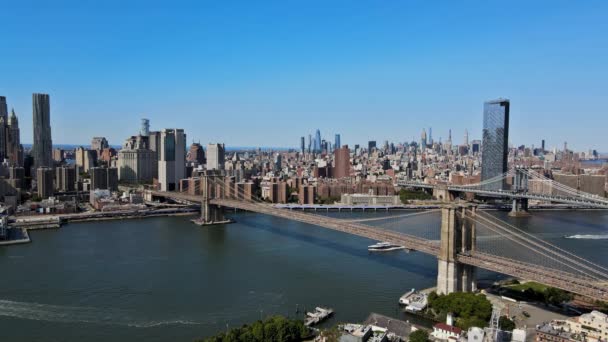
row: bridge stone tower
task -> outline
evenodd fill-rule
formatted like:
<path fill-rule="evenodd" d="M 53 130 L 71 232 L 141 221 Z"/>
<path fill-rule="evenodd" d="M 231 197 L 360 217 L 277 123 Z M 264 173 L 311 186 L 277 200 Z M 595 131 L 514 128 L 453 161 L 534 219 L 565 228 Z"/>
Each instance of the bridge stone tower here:
<path fill-rule="evenodd" d="M 472 215 L 474 218 L 476 211 L 476 206 L 472 205 L 447 205 L 442 207 L 441 236 L 441 243 L 440 252 L 438 258 L 438 267 L 437 290 L 438 294 L 448 294 L 454 292 L 468 292 L 476 290 L 476 269 L 472 266 L 458 263 L 457 258 L 458 254 L 472 254 L 475 250 L 475 243 L 476 237 L 475 224 L 465 219 L 466 215 Z"/>
<path fill-rule="evenodd" d="M 223 208 L 217 205 L 211 204 L 211 200 L 223 198 L 224 190 L 223 192 L 224 177 L 220 170 L 207 170 L 200 175 L 201 181 L 201 189 L 200 190 L 202 195 L 201 208 L 201 218 L 193 221 L 193 222 L 199 225 L 205 225 L 222 224 L 231 222 L 230 220 L 225 218 Z"/>
<path fill-rule="evenodd" d="M 523 167 L 516 167 L 512 190 L 517 193 L 522 194 L 526 194 L 528 191 L 528 175 Z M 508 216 L 517 217 L 522 217 L 530 215 L 528 211 L 528 198 L 522 198 L 514 197 L 513 200 L 512 209 Z"/>

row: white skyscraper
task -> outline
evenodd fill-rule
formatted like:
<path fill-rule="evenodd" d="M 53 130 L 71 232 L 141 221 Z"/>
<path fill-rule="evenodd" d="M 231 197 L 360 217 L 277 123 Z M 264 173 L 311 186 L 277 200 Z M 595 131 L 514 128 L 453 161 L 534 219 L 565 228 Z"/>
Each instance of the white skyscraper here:
<path fill-rule="evenodd" d="M 224 170 L 225 154 L 225 148 L 224 144 L 218 144 L 207 144 L 207 159 L 206 170 Z"/>

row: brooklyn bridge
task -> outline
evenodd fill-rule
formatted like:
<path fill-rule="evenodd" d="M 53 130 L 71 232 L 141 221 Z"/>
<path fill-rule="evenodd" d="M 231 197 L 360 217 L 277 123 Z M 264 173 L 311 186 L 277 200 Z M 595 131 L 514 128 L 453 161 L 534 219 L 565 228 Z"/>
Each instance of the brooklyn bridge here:
<path fill-rule="evenodd" d="M 222 176 L 214 173 L 202 175 L 200 196 L 177 192 L 147 191 L 148 198 L 166 198 L 200 204 L 201 208 L 200 224 L 211 224 L 225 221 L 223 208 L 232 208 L 301 222 L 378 241 L 385 241 L 434 256 L 438 259 L 437 291 L 441 293 L 476 290 L 476 273 L 479 268 L 522 279 L 538 282 L 597 300 L 608 301 L 608 268 L 586 259 L 527 232 L 523 229 L 500 219 L 485 210 L 479 210 L 475 204 L 459 200 L 443 204 L 441 210 L 441 223 L 437 226 L 426 227 L 424 233 L 411 234 L 384 229 L 370 224 L 373 219 L 344 219 L 307 212 L 278 208 L 271 204 L 236 190 L 226 190 Z M 569 192 L 572 197 L 554 196 L 547 201 L 562 203 L 584 203 L 594 207 L 608 208 L 608 200 L 559 187 L 565 192 Z M 405 224 L 398 216 L 377 217 L 377 220 L 395 221 L 391 224 Z M 486 184 L 468 186 L 469 191 L 492 191 L 483 189 Z M 524 198 L 521 191 L 504 193 L 505 196 L 514 196 L 518 199 Z M 496 197 L 503 192 L 494 191 Z M 458 191 L 467 190 L 459 187 Z"/>

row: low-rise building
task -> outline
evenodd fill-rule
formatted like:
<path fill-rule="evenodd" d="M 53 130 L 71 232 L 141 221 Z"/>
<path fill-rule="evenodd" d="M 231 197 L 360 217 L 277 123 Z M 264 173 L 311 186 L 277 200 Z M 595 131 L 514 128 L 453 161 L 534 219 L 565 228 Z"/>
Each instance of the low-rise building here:
<path fill-rule="evenodd" d="M 387 205 L 385 206 L 401 205 L 401 202 L 399 196 L 387 196 L 367 194 L 341 194 L 341 204 L 346 205 Z"/>
<path fill-rule="evenodd" d="M 535 330 L 536 334 L 535 341 L 540 342 L 574 342 L 579 340 L 574 334 L 566 331 L 561 327 L 555 325 L 551 323 L 546 324 L 538 325 Z"/>
<path fill-rule="evenodd" d="M 585 339 L 590 342 L 601 341 L 608 341 L 608 315 L 598 311 L 592 311 L 592 312 L 581 315 L 577 317 L 573 317 L 565 321 L 565 330 L 571 333 L 585 336 Z"/>
<path fill-rule="evenodd" d="M 462 333 L 461 329 L 452 325 L 449 325 L 445 323 L 438 323 L 433 326 L 432 336 L 440 340 L 457 340 L 461 338 Z"/>

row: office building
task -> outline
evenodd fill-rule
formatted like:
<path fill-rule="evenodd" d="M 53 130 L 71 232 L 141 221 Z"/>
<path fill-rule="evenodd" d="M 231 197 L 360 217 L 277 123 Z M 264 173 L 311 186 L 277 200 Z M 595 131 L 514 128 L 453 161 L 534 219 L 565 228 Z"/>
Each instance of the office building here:
<path fill-rule="evenodd" d="M 225 145 L 217 143 L 218 144 L 207 144 L 207 159 L 206 170 L 223 170 L 225 161 Z"/>
<path fill-rule="evenodd" d="M 10 165 L 14 165 L 19 166 L 23 165 L 23 148 L 20 143 L 20 133 L 17 118 L 13 109 L 9 118 L 8 113 L 8 109 L 5 96 L 0 96 L 0 162 L 6 159 L 9 161 Z"/>
<path fill-rule="evenodd" d="M 510 102 L 506 99 L 497 99 L 499 100 L 488 101 L 484 103 L 484 111 L 481 154 L 482 163 L 481 178 L 482 182 L 501 175 L 507 172 L 509 121 L 509 114 Z M 498 182 L 493 182 L 483 186 L 488 190 L 496 190 L 507 189 L 506 178 L 502 183 Z"/>
<path fill-rule="evenodd" d="M 25 179 L 25 170 L 23 167 L 19 166 L 12 166 L 10 167 L 9 168 L 9 180 L 14 188 L 18 189 L 22 189 L 26 188 Z"/>
<path fill-rule="evenodd" d="M 57 163 L 60 163 L 64 161 L 64 150 L 59 148 L 55 148 L 54 150 L 53 148 L 53 161 Z"/>
<path fill-rule="evenodd" d="M 48 94 L 33 94 L 32 98 L 33 104 L 33 138 L 32 155 L 34 159 L 34 169 L 37 170 L 41 167 L 53 167 L 52 152 L 51 125 L 50 124 L 50 100 Z"/>
<path fill-rule="evenodd" d="M 310 133 L 308 136 L 308 153 L 311 153 L 312 151 L 312 136 Z"/>
<path fill-rule="evenodd" d="M 91 190 L 95 190 L 99 189 L 103 190 L 118 191 L 118 169 L 112 167 L 108 168 L 104 167 L 93 167 L 90 171 Z"/>
<path fill-rule="evenodd" d="M 205 153 L 203 148 L 201 144 L 199 143 L 193 143 L 190 147 L 188 152 L 186 156 L 186 161 L 191 163 L 195 163 L 197 165 L 204 165 L 205 163 Z"/>
<path fill-rule="evenodd" d="M 148 149 L 154 152 L 156 160 L 160 160 L 160 152 L 161 132 L 159 131 L 150 131 L 147 133 L 149 133 L 147 137 L 143 136 L 142 135 L 143 138 L 146 142 L 146 149 Z M 158 178 L 158 168 L 153 169 L 153 176 L 154 178 Z"/>
<path fill-rule="evenodd" d="M 109 148 L 109 145 L 107 139 L 104 137 L 93 137 L 91 143 L 91 150 L 97 151 L 101 151 L 106 148 Z"/>
<path fill-rule="evenodd" d="M 83 172 L 88 173 L 91 168 L 95 167 L 97 160 L 97 152 L 93 150 L 86 149 L 81 146 L 75 149 L 75 164 L 80 167 Z"/>
<path fill-rule="evenodd" d="M 421 152 L 422 151 L 425 151 L 427 144 L 427 136 L 426 131 L 424 128 L 421 134 L 420 147 Z"/>
<path fill-rule="evenodd" d="M 118 175 L 118 168 L 114 167 L 108 167 L 107 170 L 107 189 L 111 191 L 118 191 L 119 178 Z"/>
<path fill-rule="evenodd" d="M 8 108 L 5 96 L 0 96 L 0 118 L 3 118 L 8 119 Z"/>
<path fill-rule="evenodd" d="M 8 116 L 8 109 L 5 96 L 0 96 L 0 162 L 6 159 L 9 161 L 10 165 L 15 165 L 19 166 L 23 165 L 23 149 L 20 143 L 20 133 L 17 118 L 13 109 L 11 112 L 11 117 Z"/>
<path fill-rule="evenodd" d="M 273 169 L 277 175 L 281 172 L 282 168 L 282 157 L 280 153 L 276 153 L 275 156 L 274 161 L 274 165 Z"/>
<path fill-rule="evenodd" d="M 480 152 L 481 150 L 481 141 L 479 140 L 473 140 L 471 143 L 471 152 L 474 154 L 476 154 Z"/>
<path fill-rule="evenodd" d="M 341 142 L 341 138 L 340 134 L 335 134 L 334 149 L 338 149 L 342 147 Z"/>
<path fill-rule="evenodd" d="M 76 171 L 74 167 L 64 166 L 55 168 L 55 182 L 56 190 L 60 192 L 68 192 L 75 191 L 76 177 Z"/>
<path fill-rule="evenodd" d="M 103 189 L 107 189 L 107 168 L 101 167 L 94 167 L 90 169 L 90 172 L 91 190 Z"/>
<path fill-rule="evenodd" d="M 150 132 L 150 128 L 149 119 L 143 118 L 141 120 L 141 124 L 140 135 L 145 137 L 149 136 Z"/>
<path fill-rule="evenodd" d="M 347 145 L 343 146 L 345 147 L 337 148 L 334 152 L 334 165 L 333 174 L 334 178 L 342 178 L 350 176 L 350 151 Z"/>
<path fill-rule="evenodd" d="M 322 151 L 322 143 L 321 134 L 319 129 L 317 129 L 315 135 L 314 144 L 314 148 L 313 152 L 316 153 L 321 153 Z"/>
<path fill-rule="evenodd" d="M 46 199 L 53 196 L 54 193 L 53 184 L 54 173 L 52 168 L 48 167 L 41 167 L 37 169 L 37 178 L 36 176 L 37 184 L 37 192 L 38 196 L 42 199 Z"/>
<path fill-rule="evenodd" d="M 9 161 L 10 164 L 16 166 L 23 166 L 23 147 L 20 142 L 20 131 L 17 117 L 13 108 L 10 117 L 9 116 L 7 125 L 3 126 L 5 133 L 4 132 L 5 142 L 5 156 Z"/>
<path fill-rule="evenodd" d="M 5 96 L 0 96 L 0 162 L 7 157 L 7 151 L 6 144 L 7 136 L 6 138 L 8 119 L 8 109 Z"/>
<path fill-rule="evenodd" d="M 180 179 L 185 178 L 186 174 L 185 170 L 186 160 L 186 136 L 183 129 L 162 129 L 160 139 L 160 157 L 158 163 L 158 179 L 161 191 L 173 191 L 178 188 Z"/>
<path fill-rule="evenodd" d="M 101 165 L 101 162 L 105 163 L 106 165 L 110 165 L 111 162 L 116 155 L 117 157 L 117 151 L 113 148 L 106 148 L 101 151 L 101 152 L 98 158 L 98 161 Z"/>
<path fill-rule="evenodd" d="M 305 152 L 305 137 L 302 136 L 301 139 L 300 148 L 301 154 L 304 154 Z"/>
<path fill-rule="evenodd" d="M 368 144 L 368 152 L 371 153 L 376 147 L 376 141 L 369 141 Z"/>
<path fill-rule="evenodd" d="M 133 139 L 127 139 L 123 147 L 118 153 L 118 176 L 119 180 L 134 183 L 148 182 L 153 180 L 153 179 L 158 172 L 158 163 L 156 153 L 148 148 L 144 141 L 143 137 L 140 135 Z"/>

